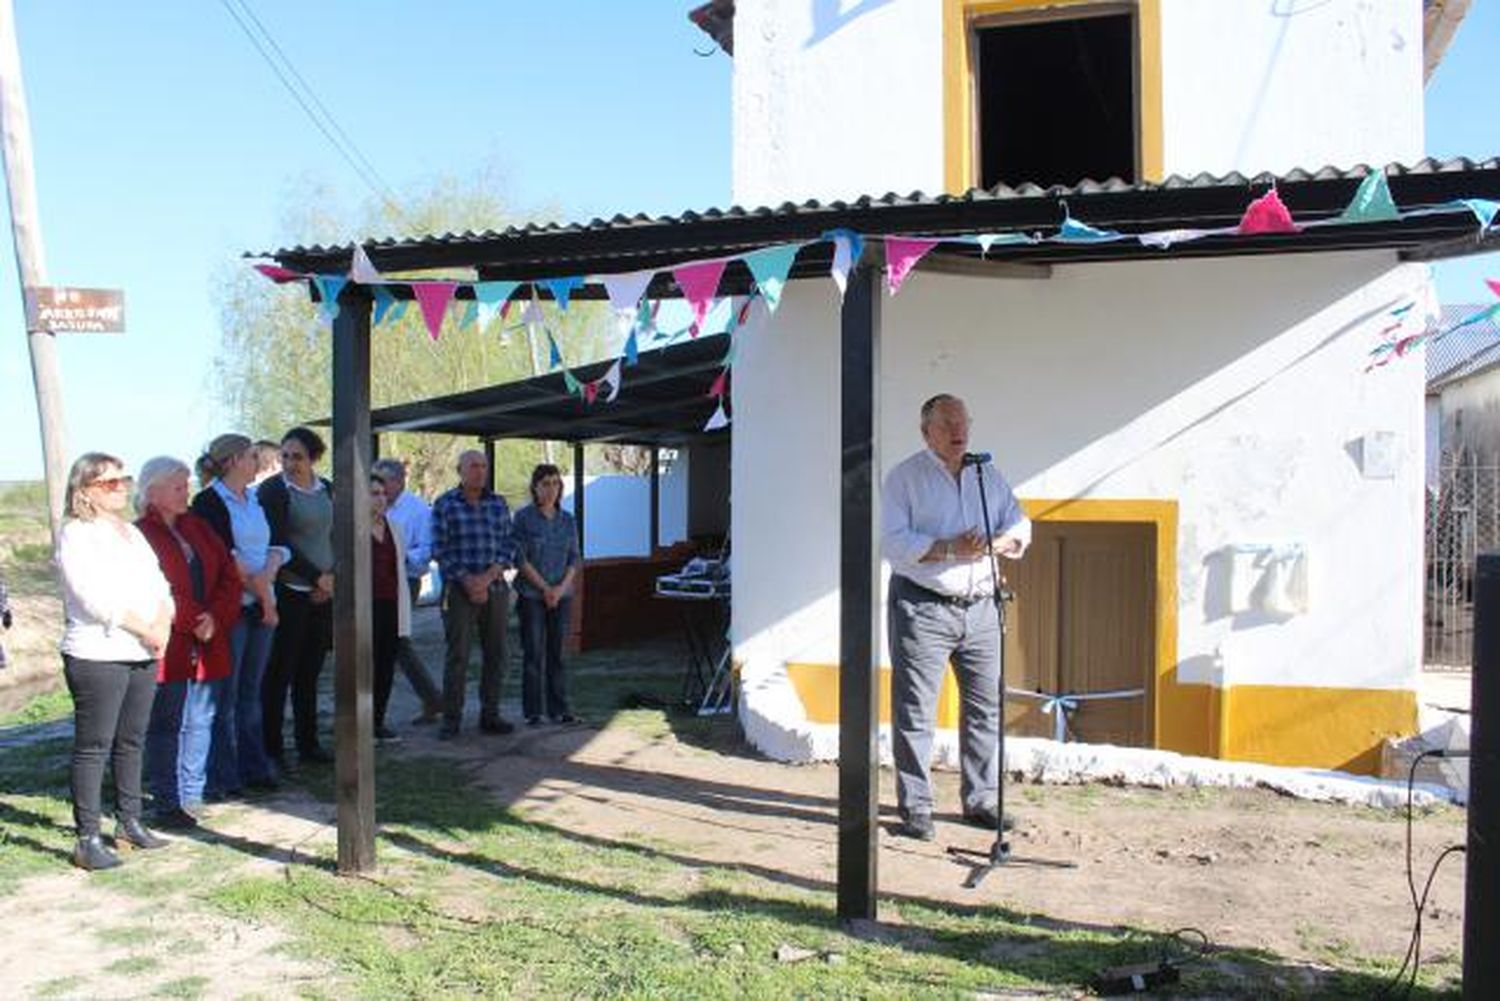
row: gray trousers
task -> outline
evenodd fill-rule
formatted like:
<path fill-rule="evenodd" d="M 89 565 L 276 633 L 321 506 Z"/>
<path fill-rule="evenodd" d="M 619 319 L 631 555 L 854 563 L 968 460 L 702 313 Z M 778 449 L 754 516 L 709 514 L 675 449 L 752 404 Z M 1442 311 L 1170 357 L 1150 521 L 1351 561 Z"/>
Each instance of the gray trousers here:
<path fill-rule="evenodd" d="M 502 579 L 491 585 L 486 603 L 476 605 L 469 601 L 465 589 L 457 581 L 445 583 L 442 608 L 447 646 L 443 687 L 444 728 L 454 731 L 460 726 L 464 708 L 470 652 L 476 633 L 481 649 L 480 700 L 480 722 L 485 725 L 499 721 L 499 704 L 502 681 L 508 662 L 506 626 L 509 609 L 510 589 Z"/>
<path fill-rule="evenodd" d="M 425 665 L 416 651 L 409 636 L 397 638 L 397 663 L 422 703 L 424 711 L 436 711 L 442 707 L 442 692 L 430 676 Z M 408 578 L 408 585 L 411 598 L 410 605 L 414 616 L 421 584 L 421 578 Z"/>
<path fill-rule="evenodd" d="M 930 761 L 940 688 L 950 660 L 956 675 L 960 696 L 959 728 L 962 806 L 965 812 L 996 808 L 998 784 L 997 740 L 999 720 L 999 630 L 994 603 L 986 599 L 965 607 L 944 603 L 899 575 L 891 577 L 888 602 L 888 640 L 892 658 L 893 752 L 897 775 L 898 802 L 903 814 L 933 811 Z"/>

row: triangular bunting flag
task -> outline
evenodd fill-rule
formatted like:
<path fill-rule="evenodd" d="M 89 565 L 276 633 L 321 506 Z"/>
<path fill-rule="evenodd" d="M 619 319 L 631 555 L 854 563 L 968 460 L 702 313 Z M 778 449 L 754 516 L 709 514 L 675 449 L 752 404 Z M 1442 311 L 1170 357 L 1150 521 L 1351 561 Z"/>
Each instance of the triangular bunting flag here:
<path fill-rule="evenodd" d="M 549 346 L 549 368 L 555 368 L 564 367 L 564 362 L 557 344 L 550 332 L 547 335 Z"/>
<path fill-rule="evenodd" d="M 987 255 L 991 247 L 997 244 L 1004 245 L 1029 244 L 1036 242 L 1030 237 L 1020 233 L 987 233 L 974 235 L 971 239 L 980 246 L 982 255 Z"/>
<path fill-rule="evenodd" d="M 719 259 L 684 265 L 672 269 L 673 276 L 692 308 L 694 336 L 706 313 L 710 302 L 715 298 L 720 280 L 726 265 L 727 260 Z"/>
<path fill-rule="evenodd" d="M 712 385 L 707 395 L 711 397 L 722 397 L 725 392 L 728 373 L 727 367 L 719 373 Z"/>
<path fill-rule="evenodd" d="M 542 284 L 549 290 L 557 304 L 560 311 L 564 311 L 568 309 L 570 297 L 573 291 L 585 284 L 585 279 L 582 275 L 542 280 Z"/>
<path fill-rule="evenodd" d="M 801 245 L 796 243 L 764 248 L 744 255 L 740 258 L 750 271 L 757 287 L 765 299 L 771 312 L 777 309 L 788 276 Z"/>
<path fill-rule="evenodd" d="M 703 428 L 705 432 L 713 431 L 728 426 L 730 420 L 725 410 L 722 399 L 721 399 L 715 411 Z"/>
<path fill-rule="evenodd" d="M 423 319 L 431 339 L 436 341 L 439 337 L 442 322 L 448 306 L 458 285 L 455 281 L 423 281 L 412 283 L 413 293 L 420 307 Z"/>
<path fill-rule="evenodd" d="M 532 299 L 528 301 L 521 318 L 524 325 L 538 329 L 544 327 L 544 316 L 539 302 L 534 295 Z"/>
<path fill-rule="evenodd" d="M 1165 250 L 1178 243 L 1188 242 L 1211 235 L 1216 231 L 1200 229 L 1182 228 L 1169 230 L 1144 233 L 1138 234 L 1137 239 L 1144 246 Z"/>
<path fill-rule="evenodd" d="M 1388 181 L 1384 172 L 1377 169 L 1368 174 L 1360 184 L 1348 206 L 1337 220 L 1344 223 L 1357 223 L 1395 220 L 1401 218 L 1390 192 Z"/>
<path fill-rule="evenodd" d="M 897 294 L 909 273 L 922 258 L 941 241 L 936 239 L 891 237 L 885 237 L 886 257 L 886 273 L 889 290 L 892 295 Z"/>
<path fill-rule="evenodd" d="M 628 273 L 599 276 L 613 309 L 619 312 L 634 313 L 656 272 L 649 270 Z"/>
<path fill-rule="evenodd" d="M 610 385 L 610 390 L 606 398 L 606 402 L 614 402 L 620 392 L 621 376 L 621 363 L 618 358 L 599 381 Z"/>
<path fill-rule="evenodd" d="M 478 314 L 478 305 L 476 301 L 470 300 L 464 304 L 464 309 L 460 316 L 459 325 L 461 329 L 466 328 L 474 324 Z"/>
<path fill-rule="evenodd" d="M 372 287 L 373 303 L 373 317 L 372 321 L 375 326 L 383 323 L 389 310 L 397 301 L 391 291 L 385 285 L 377 285 Z"/>
<path fill-rule="evenodd" d="M 339 315 L 340 309 L 338 302 L 339 294 L 348 281 L 347 275 L 314 275 L 313 281 L 317 287 L 320 297 L 319 306 L 325 318 L 331 322 Z"/>
<path fill-rule="evenodd" d="M 1277 190 L 1273 187 L 1266 194 L 1255 200 L 1247 207 L 1237 228 L 1237 232 L 1241 235 L 1295 233 L 1299 231 L 1289 211 L 1280 198 Z"/>
<path fill-rule="evenodd" d="M 361 245 L 356 244 L 352 256 L 349 275 L 350 279 L 360 284 L 373 285 L 384 281 L 383 277 L 375 268 L 369 258 L 367 253 Z"/>
<path fill-rule="evenodd" d="M 1484 199 L 1472 199 L 1461 199 L 1455 204 L 1460 204 L 1469 209 L 1475 216 L 1480 225 L 1481 234 L 1493 225 L 1497 214 L 1500 214 L 1500 202 Z"/>
<path fill-rule="evenodd" d="M 1500 296 L 1500 279 L 1484 279 L 1487 285 L 1495 295 Z"/>
<path fill-rule="evenodd" d="M 487 327 L 493 320 L 497 311 L 508 305 L 510 297 L 520 284 L 514 281 L 487 281 L 477 283 L 473 286 L 478 315 L 477 318 L 481 329 Z"/>
<path fill-rule="evenodd" d="M 623 356 L 626 364 L 632 366 L 636 365 L 638 360 L 638 350 L 637 333 L 634 328 L 630 332 L 625 345 Z"/>
<path fill-rule="evenodd" d="M 270 280 L 278 284 L 283 284 L 302 279 L 307 277 L 305 274 L 272 264 L 254 264 L 254 269 Z"/>
<path fill-rule="evenodd" d="M 846 291 L 848 275 L 862 255 L 863 239 L 858 233 L 847 229 L 835 229 L 824 233 L 822 238 L 834 241 L 834 252 L 830 272 L 842 298 Z"/>
<path fill-rule="evenodd" d="M 595 401 L 598 390 L 598 381 L 582 383 L 583 393 L 586 403 L 592 405 Z"/>
<path fill-rule="evenodd" d="M 1064 203 L 1063 208 L 1065 214 L 1057 238 L 1060 242 L 1093 243 L 1121 239 L 1123 235 L 1115 231 L 1100 229 L 1078 221 L 1073 218 Z"/>
<path fill-rule="evenodd" d="M 570 394 L 582 395 L 582 385 L 572 373 L 569 369 L 564 368 L 562 373 L 564 378 L 564 383 L 567 390 Z"/>

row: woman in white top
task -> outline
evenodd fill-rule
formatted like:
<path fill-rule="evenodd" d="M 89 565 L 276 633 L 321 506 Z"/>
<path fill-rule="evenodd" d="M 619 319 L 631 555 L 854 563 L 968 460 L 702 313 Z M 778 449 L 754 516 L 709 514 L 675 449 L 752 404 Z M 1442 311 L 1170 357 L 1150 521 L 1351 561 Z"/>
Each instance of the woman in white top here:
<path fill-rule="evenodd" d="M 113 764 L 117 818 L 116 849 L 155 848 L 167 844 L 141 825 L 141 774 L 143 741 L 155 692 L 157 664 L 169 641 L 174 605 L 154 551 L 135 527 L 124 518 L 132 480 L 115 457 L 97 452 L 83 454 L 71 467 L 56 557 L 63 584 L 65 624 L 61 647 L 67 684 L 75 707 L 71 783 L 77 839 L 73 864 L 88 870 L 113 868 L 121 862 L 102 842 L 100 834 L 102 783 L 106 760 Z"/>

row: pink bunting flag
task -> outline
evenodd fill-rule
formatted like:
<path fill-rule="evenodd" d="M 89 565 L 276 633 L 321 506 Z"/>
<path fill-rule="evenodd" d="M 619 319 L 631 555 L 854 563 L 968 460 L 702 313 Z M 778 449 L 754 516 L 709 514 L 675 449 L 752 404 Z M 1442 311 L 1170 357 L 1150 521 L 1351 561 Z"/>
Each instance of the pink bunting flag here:
<path fill-rule="evenodd" d="M 889 290 L 892 295 L 896 294 L 915 265 L 932 249 L 941 241 L 934 239 L 923 239 L 892 237 L 887 237 L 885 241 L 886 251 L 886 271 Z"/>
<path fill-rule="evenodd" d="M 412 282 L 413 293 L 419 304 L 425 324 L 432 340 L 438 340 L 442 322 L 448 306 L 459 283 L 447 281 Z"/>
<path fill-rule="evenodd" d="M 305 278 L 304 274 L 282 267 L 270 264 L 257 264 L 253 267 L 265 277 L 278 284 L 283 284 Z"/>
<path fill-rule="evenodd" d="M 1253 201 L 1247 208 L 1236 230 L 1241 235 L 1251 235 L 1285 233 L 1295 233 L 1300 230 L 1293 220 L 1289 211 L 1280 198 L 1277 189 L 1273 188 L 1263 196 Z"/>
<path fill-rule="evenodd" d="M 591 405 L 594 403 L 598 392 L 599 380 L 588 382 L 583 384 L 583 391 L 586 402 Z"/>
<path fill-rule="evenodd" d="M 1485 279 L 1487 285 L 1496 296 L 1500 296 L 1500 279 Z"/>
<path fill-rule="evenodd" d="M 684 265 L 673 269 L 672 273 L 693 311 L 693 337 L 702 322 L 709 306 L 716 295 L 720 279 L 728 261 L 723 259 Z"/>
<path fill-rule="evenodd" d="M 725 393 L 728 372 L 727 368 L 720 372 L 711 387 L 707 395 L 710 397 L 717 397 L 722 398 Z"/>

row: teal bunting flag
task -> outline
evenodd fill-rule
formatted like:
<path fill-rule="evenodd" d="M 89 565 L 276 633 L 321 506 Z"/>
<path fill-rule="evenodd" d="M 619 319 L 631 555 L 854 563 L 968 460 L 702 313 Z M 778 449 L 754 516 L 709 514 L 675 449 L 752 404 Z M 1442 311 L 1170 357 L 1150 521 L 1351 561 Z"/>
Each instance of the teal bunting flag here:
<path fill-rule="evenodd" d="M 379 325 L 383 323 L 392 307 L 396 305 L 398 301 L 390 290 L 385 285 L 374 285 L 372 288 L 374 304 L 373 325 Z"/>
<path fill-rule="evenodd" d="M 570 394 L 581 395 L 582 386 L 570 370 L 564 368 L 563 371 L 564 382 L 567 389 Z"/>
<path fill-rule="evenodd" d="M 1065 215 L 1057 239 L 1062 242 L 1089 243 L 1110 241 L 1122 238 L 1122 234 L 1114 231 L 1100 229 L 1077 221 L 1069 215 Z"/>
<path fill-rule="evenodd" d="M 331 322 L 339 315 L 340 309 L 338 299 L 340 293 L 349 280 L 347 275 L 314 275 L 313 280 L 317 287 L 320 297 L 319 307 L 327 320 Z"/>
<path fill-rule="evenodd" d="M 542 281 L 543 286 L 549 290 L 557 304 L 560 311 L 566 311 L 569 305 L 570 297 L 573 291 L 585 284 L 585 279 L 582 275 L 547 279 Z"/>
<path fill-rule="evenodd" d="M 1339 218 L 1342 223 L 1359 223 L 1398 220 L 1400 214 L 1390 192 L 1388 181 L 1383 171 L 1374 169 L 1361 183 L 1351 201 Z"/>
<path fill-rule="evenodd" d="M 550 331 L 547 335 L 548 339 L 550 353 L 549 358 L 549 367 L 554 368 L 559 368 L 565 366 L 558 346 Z"/>
<path fill-rule="evenodd" d="M 1493 224 L 1497 215 L 1500 211 L 1500 202 L 1484 199 L 1461 199 L 1456 203 L 1464 206 L 1474 214 L 1480 226 L 1481 233 L 1489 229 Z"/>
<path fill-rule="evenodd" d="M 770 310 L 773 314 L 777 308 L 791 268 L 800 249 L 799 243 L 764 248 L 742 256 Z"/>
<path fill-rule="evenodd" d="M 624 350 L 624 359 L 626 365 L 633 366 L 637 364 L 638 358 L 638 347 L 636 331 L 632 328 L 627 339 Z"/>

